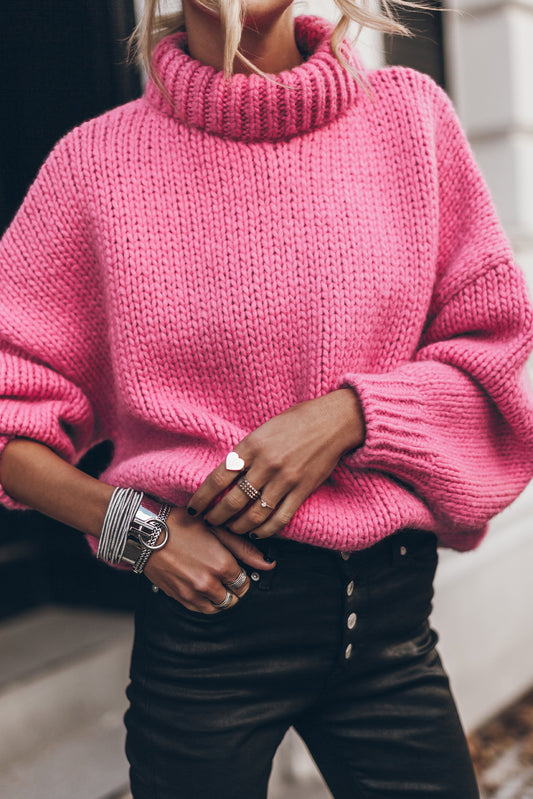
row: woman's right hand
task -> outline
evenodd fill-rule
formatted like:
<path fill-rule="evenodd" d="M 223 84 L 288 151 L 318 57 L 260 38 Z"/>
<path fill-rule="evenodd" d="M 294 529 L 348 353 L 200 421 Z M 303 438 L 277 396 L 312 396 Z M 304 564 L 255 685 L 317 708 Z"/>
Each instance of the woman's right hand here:
<path fill-rule="evenodd" d="M 269 563 L 263 559 L 263 554 L 248 539 L 220 528 L 211 528 L 201 519 L 191 518 L 185 507 L 174 507 L 167 519 L 170 535 L 165 548 L 153 552 L 144 569 L 144 573 L 151 582 L 190 610 L 208 614 L 220 612 L 210 601 L 221 603 L 226 595 L 226 584 L 236 579 L 242 569 L 237 559 L 256 569 L 265 570 L 275 568 L 275 562 Z M 234 595 L 231 607 L 249 590 L 250 582 L 249 576 L 241 588 L 233 591 Z"/>

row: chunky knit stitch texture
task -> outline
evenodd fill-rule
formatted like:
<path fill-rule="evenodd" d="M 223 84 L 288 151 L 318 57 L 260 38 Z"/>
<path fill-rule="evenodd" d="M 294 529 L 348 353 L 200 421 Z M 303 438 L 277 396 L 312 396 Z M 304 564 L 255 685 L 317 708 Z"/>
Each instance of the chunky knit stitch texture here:
<path fill-rule="evenodd" d="M 366 72 L 355 50 L 345 41 L 351 63 L 364 73 L 370 94 L 337 62 L 328 43 L 333 24 L 308 14 L 295 19 L 296 41 L 307 57 L 302 65 L 273 77 L 294 89 L 279 88 L 265 78 L 238 74 L 225 84 L 220 72 L 191 58 L 182 32 L 161 41 L 155 60 L 173 105 L 150 83 L 144 96 L 69 131 L 50 154 L 1 244 L 0 337 L 0 443 L 20 434 L 41 441 L 74 464 L 96 441 L 112 439 L 115 458 L 101 479 L 115 485 L 136 487 L 176 505 L 184 505 L 206 476 L 246 434 L 291 405 L 347 385 L 361 396 L 366 425 L 365 444 L 345 456 L 328 480 L 307 499 L 282 535 L 327 548 L 354 550 L 368 547 L 403 526 L 436 531 L 441 545 L 465 551 L 479 545 L 490 519 L 514 500 L 533 476 L 533 399 L 523 366 L 533 346 L 533 313 L 526 286 L 451 101 L 431 78 L 410 68 L 390 67 Z M 3 493 L 0 500 L 8 507 L 22 507 Z"/>

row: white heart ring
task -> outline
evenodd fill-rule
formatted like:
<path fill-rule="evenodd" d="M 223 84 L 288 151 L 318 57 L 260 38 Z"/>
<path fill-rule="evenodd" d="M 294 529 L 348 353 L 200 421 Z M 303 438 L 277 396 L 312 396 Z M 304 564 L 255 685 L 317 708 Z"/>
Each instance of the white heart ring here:
<path fill-rule="evenodd" d="M 225 465 L 227 470 L 232 471 L 240 471 L 245 468 L 245 464 L 243 459 L 235 451 L 231 451 L 226 457 Z"/>

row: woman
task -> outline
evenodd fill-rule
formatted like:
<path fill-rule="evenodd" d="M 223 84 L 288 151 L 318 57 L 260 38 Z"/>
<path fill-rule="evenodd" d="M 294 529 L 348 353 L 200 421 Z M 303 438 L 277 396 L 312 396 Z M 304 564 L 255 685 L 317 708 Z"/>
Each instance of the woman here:
<path fill-rule="evenodd" d="M 155 52 L 155 2 L 150 3 L 138 35 L 151 75 L 144 97 L 81 125 L 56 144 L 2 242 L 1 341 L 2 502 L 8 507 L 37 509 L 82 531 L 101 559 L 141 573 L 125 726 L 134 799 L 265 797 L 273 754 L 290 724 L 301 733 L 335 797 L 477 798 L 478 792 L 466 743 L 429 621 L 438 546 L 470 551 L 482 542 L 489 520 L 517 497 L 533 475 L 533 404 L 523 367 L 533 346 L 532 308 L 524 281 L 448 96 L 426 74 L 399 67 L 366 71 L 345 35 L 348 18 L 399 32 L 398 24 L 343 2 L 340 28 L 314 15 L 294 16 L 290 0 L 252 1 L 241 14 L 238 2 L 184 0 L 185 30 L 175 20 L 161 23 Z M 75 466 L 82 454 L 103 438 L 114 443 L 114 458 L 99 481 L 83 475 Z"/>

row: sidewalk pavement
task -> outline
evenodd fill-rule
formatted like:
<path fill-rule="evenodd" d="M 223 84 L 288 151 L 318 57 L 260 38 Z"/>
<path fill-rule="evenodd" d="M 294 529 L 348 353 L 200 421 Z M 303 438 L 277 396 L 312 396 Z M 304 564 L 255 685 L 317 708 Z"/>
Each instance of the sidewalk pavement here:
<path fill-rule="evenodd" d="M 516 702 L 489 721 L 469 737 L 469 744 L 481 789 L 482 799 L 533 799 L 533 691 L 530 691 Z"/>

